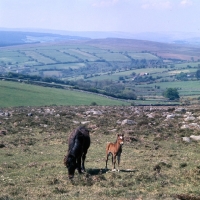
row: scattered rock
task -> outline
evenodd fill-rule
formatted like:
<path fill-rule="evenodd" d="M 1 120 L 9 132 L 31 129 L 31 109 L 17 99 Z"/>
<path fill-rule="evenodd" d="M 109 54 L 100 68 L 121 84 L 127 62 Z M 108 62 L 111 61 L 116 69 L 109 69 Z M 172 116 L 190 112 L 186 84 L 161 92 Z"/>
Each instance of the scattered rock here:
<path fill-rule="evenodd" d="M 154 114 L 151 113 L 146 115 L 148 116 L 146 117 L 150 118 L 154 118 Z"/>
<path fill-rule="evenodd" d="M 73 121 L 74 124 L 80 124 L 80 122 L 78 121 Z"/>
<path fill-rule="evenodd" d="M 187 109 L 183 108 L 179 107 L 181 108 L 177 108 L 176 107 L 175 112 L 181 113 L 185 113 L 187 111 L 185 110 Z"/>
<path fill-rule="evenodd" d="M 180 129 L 189 129 L 190 128 L 189 125 L 184 124 L 184 125 L 181 126 Z"/>
<path fill-rule="evenodd" d="M 6 117 L 10 116 L 10 113 L 9 112 L 5 112 L 4 115 L 4 116 L 8 116 Z"/>
<path fill-rule="evenodd" d="M 200 140 L 200 136 L 191 135 L 191 137 L 190 135 L 191 140 L 195 141 L 199 141 Z"/>
<path fill-rule="evenodd" d="M 172 119 L 177 115 L 173 114 L 170 114 L 166 116 L 166 119 Z"/>
<path fill-rule="evenodd" d="M 86 111 L 85 114 L 87 115 L 91 114 L 96 115 L 102 115 L 102 112 L 101 111 L 89 110 L 90 111 Z"/>
<path fill-rule="evenodd" d="M 49 125 L 46 124 L 40 124 L 40 126 L 45 128 Z"/>
<path fill-rule="evenodd" d="M 190 137 L 182 137 L 183 141 L 189 143 L 191 142 Z"/>
<path fill-rule="evenodd" d="M 91 123 L 90 122 L 90 121 L 84 121 L 80 123 L 84 125 L 85 124 Z"/>
<path fill-rule="evenodd" d="M 181 129 L 200 129 L 200 125 L 199 125 L 196 123 L 192 123 L 188 124 L 185 124 L 181 126 Z"/>
<path fill-rule="evenodd" d="M 119 120 L 118 119 L 116 123 L 119 124 L 121 124 L 123 122 Z"/>
<path fill-rule="evenodd" d="M 195 119 L 195 117 L 193 116 L 187 116 L 185 119 L 185 121 L 194 121 Z"/>
<path fill-rule="evenodd" d="M 122 121 L 121 124 L 121 125 L 125 125 L 126 124 L 131 125 L 136 124 L 136 122 L 132 120 L 130 120 L 126 119 Z"/>
<path fill-rule="evenodd" d="M 118 129 L 114 129 L 110 130 L 110 132 L 116 132 L 117 130 Z"/>

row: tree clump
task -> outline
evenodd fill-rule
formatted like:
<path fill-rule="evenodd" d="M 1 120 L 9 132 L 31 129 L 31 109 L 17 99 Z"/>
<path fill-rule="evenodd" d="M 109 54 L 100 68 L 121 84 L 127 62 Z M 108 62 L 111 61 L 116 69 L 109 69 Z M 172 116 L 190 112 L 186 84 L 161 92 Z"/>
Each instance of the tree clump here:
<path fill-rule="evenodd" d="M 163 96 L 169 99 L 170 100 L 175 100 L 180 98 L 179 93 L 177 89 L 178 88 L 168 88 L 163 92 Z"/>

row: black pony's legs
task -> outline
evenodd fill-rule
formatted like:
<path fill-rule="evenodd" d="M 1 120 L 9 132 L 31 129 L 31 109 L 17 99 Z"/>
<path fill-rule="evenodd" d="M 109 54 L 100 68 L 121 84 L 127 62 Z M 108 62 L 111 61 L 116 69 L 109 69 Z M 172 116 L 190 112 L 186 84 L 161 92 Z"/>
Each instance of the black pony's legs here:
<path fill-rule="evenodd" d="M 80 175 L 81 172 L 82 174 L 81 169 L 81 158 L 80 156 L 77 160 L 77 169 Z"/>
<path fill-rule="evenodd" d="M 85 172 L 85 167 L 84 163 L 86 158 L 86 153 L 88 152 L 84 153 L 83 152 L 82 159 L 82 167 L 81 167 L 83 172 Z"/>

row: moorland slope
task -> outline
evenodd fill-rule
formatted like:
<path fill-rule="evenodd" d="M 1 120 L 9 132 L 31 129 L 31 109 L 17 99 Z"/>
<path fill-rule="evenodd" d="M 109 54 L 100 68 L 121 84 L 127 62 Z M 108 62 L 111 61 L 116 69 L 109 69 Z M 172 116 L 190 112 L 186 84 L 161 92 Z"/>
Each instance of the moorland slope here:
<path fill-rule="evenodd" d="M 117 106 L 113 107 L 105 106 L 48 106 L 44 107 L 21 107 L 0 109 L 0 146 L 1 150 L 0 159 L 0 199 L 95 199 L 99 198 L 104 199 L 161 199 L 171 200 L 192 199 L 200 199 L 199 184 L 200 174 L 199 151 L 199 142 L 192 140 L 191 135 L 199 136 L 200 126 L 200 106 L 176 107 L 169 106 L 167 107 L 135 107 L 131 106 L 127 107 Z M 91 145 L 88 152 L 85 165 L 87 173 L 81 175 L 75 174 L 75 178 L 71 181 L 67 179 L 67 171 L 63 163 L 63 159 L 68 147 L 67 143 L 68 137 L 72 130 L 80 125 L 84 125 L 89 128 L 91 137 Z M 105 148 L 107 141 L 114 142 L 118 133 L 125 133 L 125 141 L 121 157 L 120 172 L 113 172 L 105 169 Z M 111 162 L 109 159 L 108 168 L 111 169 Z"/>

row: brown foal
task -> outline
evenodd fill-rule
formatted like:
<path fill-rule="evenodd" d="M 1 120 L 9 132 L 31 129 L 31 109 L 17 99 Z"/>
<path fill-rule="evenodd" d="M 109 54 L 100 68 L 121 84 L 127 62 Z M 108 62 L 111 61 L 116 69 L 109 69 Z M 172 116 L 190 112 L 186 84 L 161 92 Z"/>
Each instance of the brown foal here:
<path fill-rule="evenodd" d="M 116 163 L 116 158 L 117 156 L 118 164 L 118 172 L 119 170 L 120 158 L 122 151 L 122 146 L 124 142 L 124 134 L 118 134 L 117 137 L 117 139 L 115 143 L 107 143 L 106 150 L 106 170 L 107 168 L 107 164 L 109 156 L 110 155 L 112 155 L 112 171 L 116 171 L 115 165 Z"/>

